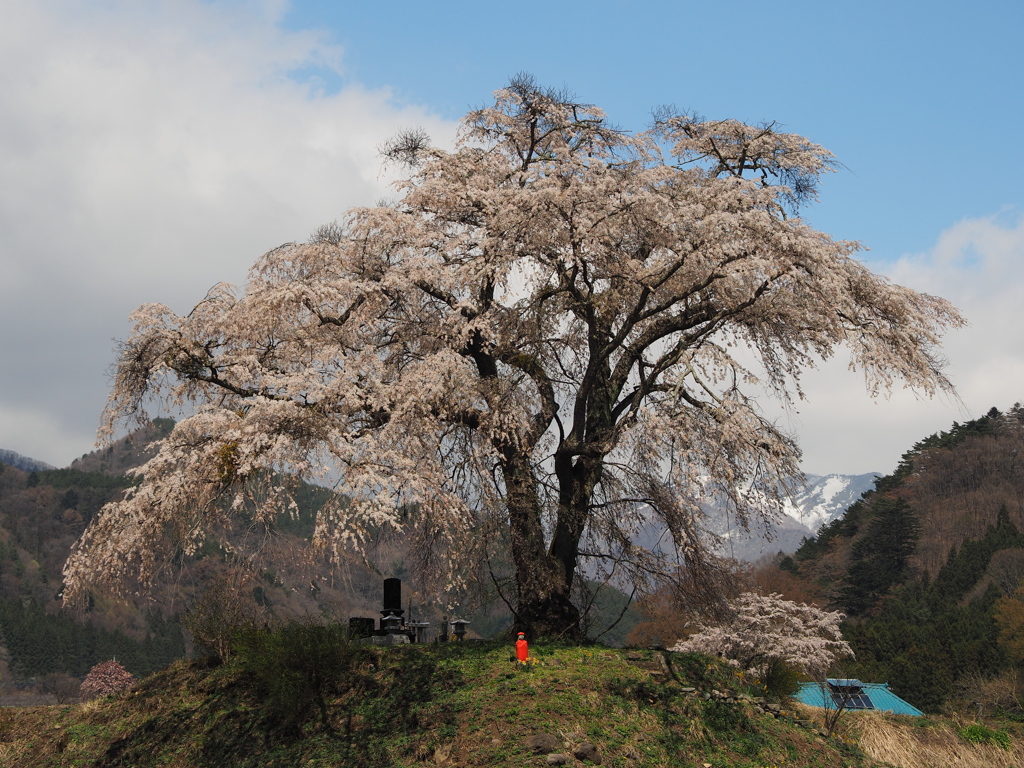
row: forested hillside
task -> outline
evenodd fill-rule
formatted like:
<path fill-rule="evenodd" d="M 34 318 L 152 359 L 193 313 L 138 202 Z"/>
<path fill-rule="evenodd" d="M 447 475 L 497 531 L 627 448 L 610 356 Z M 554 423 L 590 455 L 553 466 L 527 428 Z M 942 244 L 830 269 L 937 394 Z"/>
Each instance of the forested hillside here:
<path fill-rule="evenodd" d="M 76 618 L 63 610 L 60 598 L 62 568 L 70 548 L 94 514 L 128 484 L 126 477 L 69 469 L 26 472 L 13 467 L 0 465 L 0 641 L 3 662 L 0 666 L 0 682 L 8 691 L 15 682 L 32 680 L 56 672 L 82 677 L 94 663 L 117 656 L 136 674 L 145 674 L 163 667 L 185 653 L 181 628 L 153 609 L 107 603 Z"/>
<path fill-rule="evenodd" d="M 13 451 L 4 449 L 0 449 L 0 463 L 6 466 L 10 466 L 27 471 L 53 469 L 52 465 L 46 463 L 32 458 L 23 456 Z"/>
<path fill-rule="evenodd" d="M 0 464 L 0 689 L 8 692 L 53 674 L 66 674 L 80 679 L 95 663 L 115 657 L 139 678 L 163 667 L 188 652 L 191 634 L 182 630 L 182 612 L 191 612 L 203 631 L 222 631 L 208 623 L 268 621 L 291 618 L 324 617 L 345 623 L 350 615 L 375 616 L 380 608 L 382 577 L 402 577 L 419 617 L 436 623 L 444 612 L 435 595 L 418 593 L 414 564 L 407 562 L 401 540 L 381 539 L 369 562 L 354 558 L 338 567 L 309 550 L 316 514 L 332 491 L 303 483 L 296 489 L 297 515 L 278 519 L 273 531 L 258 531 L 243 520 L 236 530 L 223 532 L 235 553 L 251 556 L 251 560 L 240 560 L 211 538 L 193 557 L 174 553 L 153 593 L 120 601 L 96 592 L 83 615 L 68 612 L 61 601 L 62 571 L 70 549 L 95 514 L 133 482 L 124 472 L 142 464 L 152 453 L 150 442 L 167 434 L 174 422 L 159 418 L 152 425 L 75 461 L 69 468 L 28 471 Z M 586 617 L 586 630 L 606 643 L 619 644 L 638 619 L 626 607 L 626 596 L 606 585 L 582 581 L 578 598 L 583 605 L 594 604 Z M 505 605 L 483 593 L 468 595 L 458 607 L 462 618 L 471 618 L 470 633 L 486 637 L 509 626 L 512 617 Z"/>
<path fill-rule="evenodd" d="M 923 709 L 937 711 L 960 700 L 980 701 L 995 682 L 1010 675 L 1024 655 L 1013 651 L 1006 640 L 1008 608 L 1024 574 L 1024 410 L 1018 404 L 1005 414 L 993 408 L 985 416 L 923 439 L 904 455 L 896 471 L 878 480 L 875 488 L 791 556 L 779 558 L 779 566 L 819 594 L 821 601 L 848 614 L 844 633 L 858 655 L 843 673 L 869 681 L 888 682 L 897 693 Z"/>
<path fill-rule="evenodd" d="M 81 615 L 65 610 L 61 598 L 63 567 L 71 547 L 101 506 L 117 497 L 132 481 L 124 471 L 141 464 L 150 454 L 149 444 L 169 432 L 174 422 L 158 418 L 154 424 L 74 462 L 70 468 L 26 471 L 0 463 L 0 685 L 8 693 L 56 672 L 80 678 L 97 662 L 117 657 L 137 677 L 149 674 L 186 654 L 188 634 L 182 632 L 181 613 L 191 606 L 209 604 L 215 599 L 231 604 L 234 612 L 251 617 L 322 615 L 344 618 L 350 613 L 371 612 L 378 600 L 379 578 L 355 566 L 343 574 L 313 561 L 304 545 L 311 536 L 313 517 L 329 491 L 305 485 L 299 490 L 299 514 L 281 521 L 277 531 L 258 542 L 266 567 L 261 571 L 239 566 L 223 547 L 211 541 L 192 557 L 174 556 L 152 595 L 118 600 L 97 593 Z"/>

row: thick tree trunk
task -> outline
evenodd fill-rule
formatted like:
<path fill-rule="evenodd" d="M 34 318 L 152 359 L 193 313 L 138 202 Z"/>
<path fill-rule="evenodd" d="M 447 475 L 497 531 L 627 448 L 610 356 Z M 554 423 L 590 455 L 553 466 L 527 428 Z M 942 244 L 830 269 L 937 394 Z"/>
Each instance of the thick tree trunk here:
<path fill-rule="evenodd" d="M 528 638 L 553 637 L 578 640 L 583 638 L 579 612 L 571 600 L 572 575 L 575 567 L 567 569 L 566 563 L 548 551 L 541 522 L 541 511 L 534 478 L 527 458 L 516 456 L 503 463 L 503 467 L 509 511 L 512 557 L 515 566 L 518 595 L 514 631 L 527 633 Z"/>
<path fill-rule="evenodd" d="M 593 383 L 585 400 L 585 407 L 577 410 L 575 417 L 579 420 L 568 439 L 564 440 L 554 459 L 554 468 L 559 490 L 557 519 L 549 552 L 549 556 L 560 570 L 567 594 L 571 593 L 579 558 L 579 545 L 590 518 L 593 495 L 602 478 L 604 454 L 595 449 L 600 445 L 606 445 L 613 426 L 612 405 L 615 395 L 609 387 L 610 368 L 607 360 L 593 351 L 595 360 L 594 373 L 588 376 Z M 582 451 L 582 445 L 587 445 L 590 450 Z M 591 346 L 601 346 L 596 341 Z"/>
<path fill-rule="evenodd" d="M 559 487 L 557 516 L 550 546 L 546 547 L 536 483 L 528 458 L 520 454 L 507 453 L 503 467 L 510 517 L 512 552 L 515 565 L 519 597 L 516 619 L 516 631 L 525 631 L 530 636 L 552 636 L 576 639 L 584 638 L 580 612 L 570 599 L 579 556 L 579 545 L 589 519 L 593 494 L 602 477 L 604 455 L 593 450 L 597 446 L 607 446 L 614 423 L 611 407 L 616 395 L 608 385 L 611 373 L 608 361 L 595 353 L 595 370 L 588 377 L 592 382 L 584 407 L 576 416 L 581 417 L 580 424 L 555 455 L 554 468 Z M 595 336 L 593 346 L 600 347 L 607 334 Z M 584 443 L 592 447 L 585 456 L 578 448 Z"/>

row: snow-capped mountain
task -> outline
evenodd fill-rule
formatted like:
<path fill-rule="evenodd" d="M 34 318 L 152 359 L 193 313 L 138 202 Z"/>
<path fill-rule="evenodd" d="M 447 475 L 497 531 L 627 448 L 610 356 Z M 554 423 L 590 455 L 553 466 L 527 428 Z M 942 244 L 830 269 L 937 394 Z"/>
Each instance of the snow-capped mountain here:
<path fill-rule="evenodd" d="M 806 484 L 786 502 L 778 520 L 766 532 L 765 527 L 751 520 L 751 530 L 745 531 L 736 525 L 735 519 L 722 508 L 705 507 L 707 529 L 721 537 L 720 554 L 740 560 L 751 561 L 780 552 L 789 553 L 795 552 L 805 537 L 812 537 L 824 525 L 839 517 L 865 492 L 873 489 L 877 473 L 857 475 L 830 474 L 823 476 L 806 474 Z M 655 550 L 665 551 L 672 546 L 663 525 L 651 515 L 648 524 L 632 538 L 635 544 Z"/>
<path fill-rule="evenodd" d="M 711 528 L 723 538 L 722 553 L 740 560 L 753 561 L 764 555 L 772 555 L 780 551 L 790 553 L 796 550 L 804 537 L 811 537 L 824 525 L 839 517 L 865 492 L 873 489 L 877 473 L 857 475 L 830 474 L 823 476 L 806 474 L 806 485 L 785 503 L 781 519 L 771 526 L 768 532 L 761 528 L 747 532 L 735 527 L 724 512 L 709 512 Z"/>
<path fill-rule="evenodd" d="M 791 501 L 786 505 L 785 514 L 815 532 L 823 525 L 837 518 L 865 492 L 874 488 L 874 482 L 880 475 L 876 473 L 857 475 L 830 474 L 823 476 L 806 474 L 807 483 L 804 490 L 795 495 Z"/>

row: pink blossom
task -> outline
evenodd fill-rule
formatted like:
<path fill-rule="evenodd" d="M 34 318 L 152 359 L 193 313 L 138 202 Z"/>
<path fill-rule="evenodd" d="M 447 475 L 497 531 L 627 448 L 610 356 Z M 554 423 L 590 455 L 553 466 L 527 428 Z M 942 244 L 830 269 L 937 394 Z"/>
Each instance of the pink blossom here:
<path fill-rule="evenodd" d="M 92 668 L 83 681 L 80 687 L 80 694 L 85 699 L 90 699 L 117 693 L 130 687 L 136 682 L 136 678 L 115 660 L 98 663 Z"/>
<path fill-rule="evenodd" d="M 357 209 L 307 242 L 282 245 L 257 260 L 243 289 L 219 284 L 184 317 L 157 303 L 139 307 L 120 356 L 102 431 L 109 438 L 122 424 L 145 420 L 154 402 L 188 412 L 137 474 L 141 482 L 98 514 L 67 560 L 65 596 L 73 602 L 93 588 L 152 582 L 157 565 L 179 547 L 192 552 L 241 513 L 256 527 L 295 511 L 287 476 L 336 485 L 342 493 L 318 514 L 314 544 L 340 559 L 388 531 L 402 535 L 426 588 L 458 591 L 473 566 L 511 559 L 519 621 L 558 635 L 580 625 L 570 598 L 580 556 L 596 569 L 627 571 L 635 584 L 671 575 L 682 561 L 691 572 L 716 568 L 702 524 L 702 505 L 716 496 L 730 505 L 741 524 L 773 517 L 799 469 L 799 448 L 758 407 L 756 391 L 800 398 L 799 373 L 845 345 L 873 396 L 901 381 L 927 394 L 950 388 L 936 347 L 945 328 L 963 323 L 948 302 L 889 283 L 852 258 L 860 247 L 813 229 L 796 215 L 796 205 L 813 197 L 816 179 L 832 167 L 831 153 L 803 138 L 774 128 L 669 113 L 635 136 L 609 126 L 602 111 L 519 79 L 497 93 L 494 105 L 467 114 L 454 151 L 433 148 L 423 136 L 408 134 L 387 147 L 392 158 L 412 162 L 393 204 Z M 674 545 L 650 551 L 632 543 L 652 516 L 664 523 Z"/>
<path fill-rule="evenodd" d="M 783 599 L 779 594 L 763 595 L 749 592 L 741 595 L 731 604 L 731 615 L 724 623 L 700 626 L 695 633 L 672 648 L 673 651 L 701 653 L 715 655 L 720 654 L 745 669 L 761 672 L 773 661 L 782 661 L 805 674 L 822 678 L 834 661 L 842 657 L 853 657 L 853 651 L 843 638 L 839 626 L 844 617 L 841 613 L 824 611 L 812 606 Z"/>

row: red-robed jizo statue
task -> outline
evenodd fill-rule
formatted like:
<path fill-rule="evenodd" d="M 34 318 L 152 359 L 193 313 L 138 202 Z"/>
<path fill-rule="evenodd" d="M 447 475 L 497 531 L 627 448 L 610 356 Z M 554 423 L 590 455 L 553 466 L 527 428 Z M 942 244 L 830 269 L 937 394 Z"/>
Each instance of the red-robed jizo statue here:
<path fill-rule="evenodd" d="M 525 633 L 519 632 L 516 644 L 516 654 L 518 662 L 525 663 L 528 659 L 528 644 L 525 638 Z"/>

